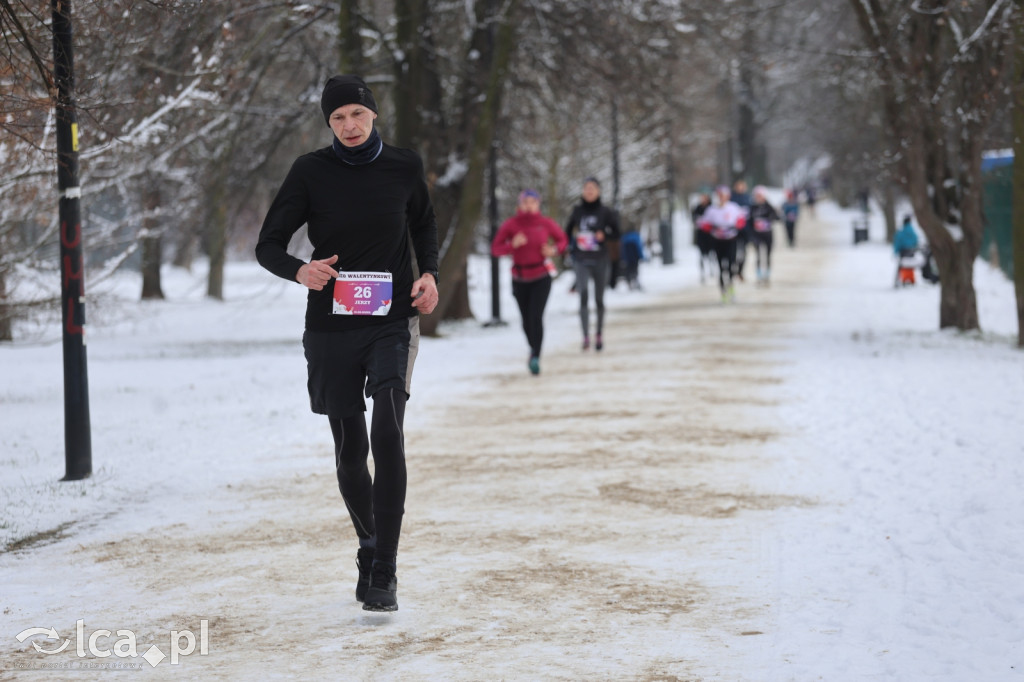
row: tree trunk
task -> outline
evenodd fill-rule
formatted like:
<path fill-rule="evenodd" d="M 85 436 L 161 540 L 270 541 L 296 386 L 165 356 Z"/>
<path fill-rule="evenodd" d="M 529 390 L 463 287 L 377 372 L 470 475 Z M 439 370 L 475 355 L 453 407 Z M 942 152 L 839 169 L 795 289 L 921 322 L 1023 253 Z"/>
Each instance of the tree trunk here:
<path fill-rule="evenodd" d="M 395 0 L 395 39 L 402 58 L 395 61 L 395 86 L 391 89 L 395 106 L 393 129 L 394 145 L 405 148 L 417 148 L 422 141 L 422 117 L 424 112 L 433 110 L 441 104 L 440 97 L 435 98 L 427 95 L 434 89 L 431 85 L 436 81 L 436 73 L 426 68 L 428 59 L 420 30 L 426 23 L 426 15 L 429 10 L 426 0 Z M 420 149 L 421 156 L 425 153 Z"/>
<path fill-rule="evenodd" d="M 461 280 L 454 285 L 455 289 L 445 319 L 472 319 L 474 316 L 470 306 L 468 284 L 468 278 L 464 276 Z"/>
<path fill-rule="evenodd" d="M 743 180 L 752 184 L 760 184 L 765 181 L 763 163 L 759 162 L 759 140 L 761 136 L 760 127 L 755 109 L 756 104 L 754 65 L 745 46 L 742 51 L 748 55 L 741 63 L 739 70 L 739 88 L 737 122 L 737 137 L 738 149 L 742 170 L 734 176 L 733 180 Z M 749 37 L 753 29 L 749 29 L 744 38 L 744 46 L 749 45 L 753 39 Z"/>
<path fill-rule="evenodd" d="M 946 226 L 945 218 L 938 214 L 933 203 L 934 198 L 929 191 L 928 172 L 923 161 L 929 150 L 919 136 L 904 146 L 908 168 L 907 189 L 921 228 L 927 237 L 940 271 L 940 328 L 954 327 L 963 330 L 977 329 L 979 325 L 975 292 L 973 285 L 973 265 L 977 252 L 973 245 L 981 239 L 966 238 L 970 231 L 979 229 L 967 220 L 968 206 L 963 206 L 965 222 L 961 226 L 964 236 L 957 240 Z M 974 188 L 966 188 L 965 193 L 978 190 Z"/>
<path fill-rule="evenodd" d="M 179 237 L 172 262 L 173 266 L 181 268 L 191 273 L 197 247 L 198 238 L 194 230 L 186 227 L 187 231 Z"/>
<path fill-rule="evenodd" d="M 141 300 L 165 299 L 162 289 L 161 273 L 162 257 L 162 238 L 159 222 L 155 217 L 154 213 L 161 204 L 161 197 L 158 189 L 151 189 L 146 193 L 145 210 L 141 242 L 141 262 L 142 285 Z"/>
<path fill-rule="evenodd" d="M 544 207 L 541 211 L 550 216 L 557 222 L 561 222 L 560 198 L 558 194 L 559 182 L 559 163 L 562 157 L 562 151 L 561 134 L 554 125 L 553 119 L 550 139 L 550 151 L 548 159 L 544 193 Z"/>
<path fill-rule="evenodd" d="M 6 281 L 6 275 L 4 271 L 0 269 L 0 341 L 13 341 L 12 307 L 7 304 Z"/>
<path fill-rule="evenodd" d="M 1011 84 L 1015 88 L 1013 121 L 1014 139 L 1014 153 L 1012 203 L 1013 239 L 1013 268 L 1017 307 L 1018 327 L 1018 346 L 1024 349 L 1024 0 L 1017 0 L 1018 18 L 1016 29 L 1014 77 Z"/>
<path fill-rule="evenodd" d="M 436 52 L 429 34 L 424 34 L 422 28 L 429 24 L 430 0 L 395 0 L 395 41 L 401 58 L 394 62 L 394 85 L 391 92 L 395 107 L 392 138 L 395 146 L 416 149 L 424 161 L 438 225 L 439 239 L 443 245 L 449 237 L 448 231 L 455 228 L 455 216 L 461 203 L 463 185 L 461 180 L 454 180 L 442 188 L 435 184 L 438 176 L 446 173 L 453 145 L 442 107 L 443 95 L 435 57 Z M 434 315 L 422 317 L 421 334 L 434 335 L 439 319 L 463 319 L 472 317 L 465 279 L 465 267 L 454 277 L 442 266 L 441 293 L 450 301 L 443 310 L 440 305 Z"/>
<path fill-rule="evenodd" d="M 980 324 L 977 306 L 976 294 L 973 284 L 974 265 L 980 252 L 985 222 L 983 207 L 983 188 L 981 168 L 981 162 L 983 154 L 984 132 L 979 128 L 965 142 L 966 156 L 959 168 L 960 201 L 962 237 L 957 243 L 959 260 L 963 273 L 963 282 L 957 291 L 960 298 L 960 307 L 952 324 L 961 330 L 980 330 Z M 943 318 L 940 312 L 940 325 Z"/>
<path fill-rule="evenodd" d="M 955 242 L 951 253 L 944 253 L 942 258 L 936 257 L 941 278 L 940 291 L 940 328 L 956 328 L 960 330 L 973 330 L 979 328 L 979 323 L 975 290 L 973 286 L 973 270 L 974 258 L 962 242 Z"/>
<path fill-rule="evenodd" d="M 621 211 L 620 176 L 620 150 L 619 127 L 619 116 L 617 98 L 611 97 L 611 141 L 612 183 L 612 207 L 617 211 Z"/>
<path fill-rule="evenodd" d="M 157 299 L 161 300 L 165 298 L 162 288 L 161 277 L 162 247 L 160 234 L 146 235 L 141 241 L 141 254 L 142 264 L 141 268 L 142 278 L 142 285 L 141 300 Z"/>
<path fill-rule="evenodd" d="M 447 245 L 443 250 L 440 273 L 439 303 L 433 314 L 421 318 L 421 332 L 425 335 L 435 335 L 440 320 L 446 317 L 453 302 L 459 300 L 460 290 L 465 296 L 465 289 L 458 286 L 466 280 L 466 261 L 476 233 L 477 223 L 482 213 L 484 181 L 490 148 L 492 144 L 497 115 L 500 108 L 500 97 L 511 56 L 515 31 L 511 18 L 518 3 L 514 0 L 501 5 L 501 15 L 489 16 L 486 8 L 497 4 L 484 0 L 477 7 L 478 25 L 483 26 L 490 19 L 497 23 L 493 44 L 485 44 L 472 48 L 478 50 L 482 47 L 490 50 L 489 69 L 483 78 L 482 102 L 475 111 L 467 108 L 466 121 L 472 133 L 466 159 L 467 166 L 452 227 L 453 233 L 442 238 Z"/>
<path fill-rule="evenodd" d="M 225 179 L 223 173 L 215 173 L 212 180 L 213 184 L 208 193 L 208 204 L 209 216 L 206 228 L 206 245 L 209 261 L 208 286 L 207 296 L 222 301 L 224 297 L 224 269 L 226 257 L 227 211 L 225 203 L 226 195 Z"/>
<path fill-rule="evenodd" d="M 894 238 L 897 229 L 896 208 L 896 194 L 892 182 L 886 182 L 883 187 L 881 201 L 881 205 L 885 221 L 886 235 L 886 242 L 891 244 Z"/>
<path fill-rule="evenodd" d="M 361 39 L 359 35 L 359 13 L 358 0 L 339 0 L 337 25 L 339 30 L 339 47 L 338 68 L 341 73 L 362 75 L 364 64 Z"/>

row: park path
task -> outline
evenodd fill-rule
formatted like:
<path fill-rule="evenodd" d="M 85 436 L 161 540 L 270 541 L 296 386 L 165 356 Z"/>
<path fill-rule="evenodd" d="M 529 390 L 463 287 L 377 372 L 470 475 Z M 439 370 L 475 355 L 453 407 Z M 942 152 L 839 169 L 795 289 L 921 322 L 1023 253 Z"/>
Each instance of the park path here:
<path fill-rule="evenodd" d="M 93 588 L 51 598 L 81 602 L 93 614 L 90 627 L 139 625 L 141 654 L 150 643 L 163 644 L 167 627 L 208 623 L 210 652 L 143 669 L 147 679 L 379 679 L 383 680 L 576 679 L 761 679 L 744 662 L 763 660 L 773 638 L 775 576 L 780 560 L 763 538 L 783 514 L 810 514 L 825 501 L 787 491 L 785 466 L 768 446 L 787 435 L 780 430 L 787 366 L 779 358 L 829 260 L 823 225 L 804 218 L 799 250 L 778 246 L 771 289 L 740 284 L 737 304 L 722 306 L 711 283 L 663 296 L 635 296 L 609 311 L 606 349 L 600 354 L 569 347 L 549 349 L 540 378 L 523 372 L 482 375 L 472 391 L 430 408 L 430 418 L 408 434 L 410 485 L 399 570 L 399 612 L 391 615 L 366 614 L 352 599 L 354 550 L 332 473 L 328 470 L 226 488 L 239 512 L 211 519 L 203 528 L 180 524 L 110 542 L 71 545 L 72 560 L 98 567 Z M 10 676 L 21 652 L 2 652 L 0 666 Z M 51 671 L 49 679 L 83 679 L 81 671 Z M 106 591 L 107 603 L 96 606 L 97 591 Z"/>

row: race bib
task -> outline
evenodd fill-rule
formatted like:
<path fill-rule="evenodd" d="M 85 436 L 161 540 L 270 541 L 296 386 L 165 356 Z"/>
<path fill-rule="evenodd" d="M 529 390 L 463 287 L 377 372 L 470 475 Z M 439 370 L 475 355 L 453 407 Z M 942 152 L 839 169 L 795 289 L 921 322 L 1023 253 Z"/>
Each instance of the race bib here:
<path fill-rule="evenodd" d="M 598 251 L 600 248 L 600 244 L 597 240 L 595 232 L 587 231 L 579 231 L 576 235 L 576 246 L 581 251 Z"/>
<path fill-rule="evenodd" d="M 340 271 L 334 285 L 333 315 L 363 315 L 386 316 L 391 309 L 393 288 L 392 274 L 388 272 L 353 272 Z"/>
<path fill-rule="evenodd" d="M 754 222 L 754 227 L 756 231 L 762 232 L 766 232 L 771 229 L 771 225 L 769 221 L 765 219 L 757 218 Z"/>

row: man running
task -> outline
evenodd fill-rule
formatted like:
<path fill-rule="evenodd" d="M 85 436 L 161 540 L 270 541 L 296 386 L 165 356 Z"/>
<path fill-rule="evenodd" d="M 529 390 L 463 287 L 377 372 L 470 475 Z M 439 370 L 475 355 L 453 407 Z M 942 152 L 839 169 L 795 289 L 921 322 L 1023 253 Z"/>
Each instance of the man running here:
<path fill-rule="evenodd" d="M 327 416 L 334 437 L 338 486 L 358 537 L 356 598 L 370 611 L 397 611 L 396 559 L 407 485 L 403 424 L 419 337 L 418 313 L 430 314 L 437 304 L 438 230 L 418 154 L 384 144 L 374 125 L 378 109 L 370 88 L 359 76 L 341 75 L 328 79 L 321 97 L 322 114 L 334 135 L 331 145 L 299 157 L 291 167 L 265 218 L 256 248 L 257 261 L 271 273 L 309 288 L 303 342 L 307 366 L 311 411 Z M 291 236 L 305 223 L 314 251 L 308 264 L 286 253 Z M 367 435 L 364 396 L 374 400 L 372 423 Z M 414 278 L 410 234 L 421 276 Z M 376 471 L 372 480 L 366 464 L 371 449 Z"/>
<path fill-rule="evenodd" d="M 615 210 L 602 204 L 600 184 L 596 178 L 590 177 L 584 181 L 580 202 L 573 210 L 568 220 L 565 231 L 568 236 L 576 275 L 576 288 L 580 297 L 580 317 L 583 337 L 582 349 L 587 350 L 590 346 L 589 303 L 589 282 L 593 279 L 597 318 L 594 348 L 599 351 L 604 347 L 602 336 L 605 312 L 604 295 L 609 272 L 608 243 L 620 239 L 619 216 Z"/>

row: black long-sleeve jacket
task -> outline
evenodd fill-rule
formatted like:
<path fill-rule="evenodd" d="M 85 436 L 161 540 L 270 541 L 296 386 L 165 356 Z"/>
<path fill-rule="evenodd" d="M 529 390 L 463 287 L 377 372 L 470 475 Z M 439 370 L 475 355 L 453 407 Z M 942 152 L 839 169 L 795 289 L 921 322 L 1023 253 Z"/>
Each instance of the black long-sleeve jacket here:
<path fill-rule="evenodd" d="M 765 201 L 761 203 L 756 203 L 750 206 L 747 227 L 748 232 L 771 232 L 773 222 L 777 222 L 781 219 L 775 208 Z"/>
<path fill-rule="evenodd" d="M 336 270 L 390 272 L 393 278 L 393 302 L 388 316 L 333 315 L 333 286 L 330 282 L 322 291 L 308 291 L 306 329 L 313 331 L 339 331 L 364 327 L 400 317 L 416 315 L 410 294 L 413 282 L 412 255 L 409 243 L 410 234 L 420 272 L 438 270 L 437 225 L 424 177 L 422 161 L 415 152 L 385 144 L 380 155 L 368 164 L 355 166 L 344 163 L 330 146 L 301 156 L 294 163 L 278 192 L 265 218 L 256 247 L 256 256 L 260 264 L 275 275 L 293 281 L 304 262 L 286 252 L 290 239 L 303 224 L 308 224 L 308 237 L 314 248 L 312 259 L 324 259 L 336 255 L 340 258 L 333 266 Z"/>
<path fill-rule="evenodd" d="M 565 231 L 569 239 L 572 254 L 575 259 L 603 258 L 607 257 L 608 243 L 620 239 L 619 215 L 615 210 L 602 204 L 600 198 L 592 202 L 581 201 L 573 210 L 567 222 Z M 605 236 L 599 243 L 593 236 L 598 232 L 602 232 Z"/>

